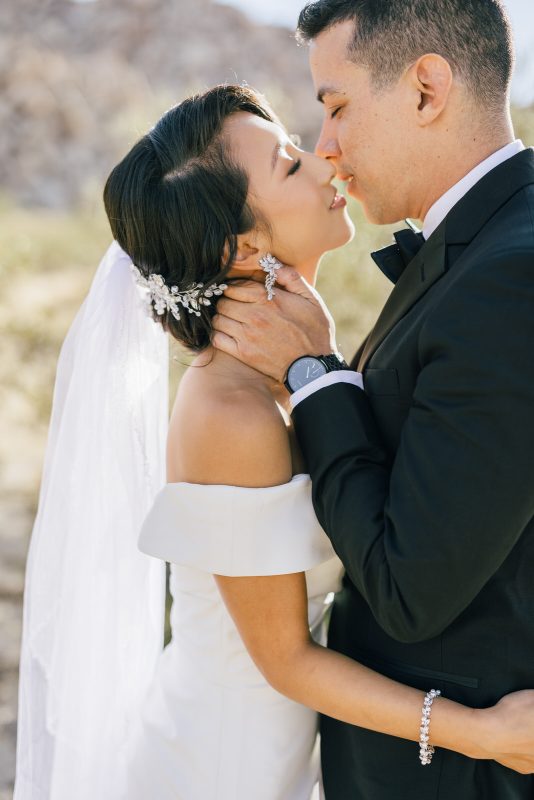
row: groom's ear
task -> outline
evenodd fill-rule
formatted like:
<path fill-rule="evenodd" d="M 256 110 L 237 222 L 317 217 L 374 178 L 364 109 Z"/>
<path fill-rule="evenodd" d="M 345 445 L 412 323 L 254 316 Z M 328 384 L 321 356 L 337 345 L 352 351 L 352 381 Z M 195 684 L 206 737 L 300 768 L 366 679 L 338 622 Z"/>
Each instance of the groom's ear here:
<path fill-rule="evenodd" d="M 434 54 L 424 54 L 409 69 L 409 78 L 417 95 L 418 103 L 416 111 L 419 125 L 425 127 L 435 121 L 442 113 L 447 105 L 453 81 L 452 69 L 448 61 L 440 55 Z"/>

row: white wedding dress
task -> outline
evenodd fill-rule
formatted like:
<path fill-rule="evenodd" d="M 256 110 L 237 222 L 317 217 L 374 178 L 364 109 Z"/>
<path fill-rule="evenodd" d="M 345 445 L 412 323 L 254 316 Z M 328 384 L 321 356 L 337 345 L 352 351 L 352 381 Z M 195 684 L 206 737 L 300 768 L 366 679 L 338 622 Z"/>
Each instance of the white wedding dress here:
<path fill-rule="evenodd" d="M 213 575 L 256 576 L 306 572 L 309 602 L 309 625 L 315 640 L 325 642 L 325 618 L 332 592 L 338 590 L 343 569 L 315 516 L 311 500 L 311 481 L 308 475 L 296 475 L 288 484 L 262 489 L 180 483 L 166 484 L 157 496 L 141 530 L 138 543 L 140 551 L 171 563 L 172 639 L 161 654 L 137 724 L 130 737 L 127 800 L 309 800 L 318 796 L 319 764 L 316 712 L 292 701 L 271 688 L 250 657 L 220 595 Z"/>

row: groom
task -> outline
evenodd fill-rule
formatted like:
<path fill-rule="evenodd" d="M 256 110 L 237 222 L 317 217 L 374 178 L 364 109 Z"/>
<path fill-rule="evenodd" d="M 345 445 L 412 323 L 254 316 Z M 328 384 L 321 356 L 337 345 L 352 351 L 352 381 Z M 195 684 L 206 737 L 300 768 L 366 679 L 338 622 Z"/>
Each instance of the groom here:
<path fill-rule="evenodd" d="M 492 704 L 506 692 L 534 686 L 534 152 L 513 138 L 508 102 L 513 56 L 510 28 L 499 0 L 320 0 L 304 8 L 299 21 L 299 37 L 308 42 L 315 88 L 326 115 L 316 152 L 331 161 L 372 222 L 382 224 L 409 217 L 424 220 L 422 236 L 405 229 L 396 236 L 396 243 L 373 257 L 395 286 L 376 324 L 348 370 L 334 358 L 315 360 L 336 350 L 335 335 L 323 306 L 305 283 L 289 268 L 279 273 L 284 287 L 269 304 L 258 285 L 230 288 L 218 307 L 214 344 L 287 384 L 292 394 L 293 422 L 312 477 L 315 512 L 347 569 L 344 587 L 334 603 L 329 646 L 404 682 L 477 707 Z M 528 800 L 534 799 L 534 777 L 521 775 L 492 762 L 473 761 L 449 751 L 436 751 L 431 766 L 421 766 L 415 744 L 322 718 L 323 778 L 327 800 Z M 239 320 L 241 334 L 229 337 L 227 319 Z"/>

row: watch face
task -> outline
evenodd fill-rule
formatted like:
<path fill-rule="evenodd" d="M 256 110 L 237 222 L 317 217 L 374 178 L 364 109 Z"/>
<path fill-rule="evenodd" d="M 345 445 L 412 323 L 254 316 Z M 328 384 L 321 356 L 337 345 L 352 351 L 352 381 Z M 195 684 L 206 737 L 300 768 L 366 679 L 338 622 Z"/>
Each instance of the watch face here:
<path fill-rule="evenodd" d="M 325 365 L 319 360 L 313 357 L 304 357 L 295 362 L 291 367 L 288 374 L 287 380 L 293 391 L 297 390 L 325 374 L 327 371 Z"/>

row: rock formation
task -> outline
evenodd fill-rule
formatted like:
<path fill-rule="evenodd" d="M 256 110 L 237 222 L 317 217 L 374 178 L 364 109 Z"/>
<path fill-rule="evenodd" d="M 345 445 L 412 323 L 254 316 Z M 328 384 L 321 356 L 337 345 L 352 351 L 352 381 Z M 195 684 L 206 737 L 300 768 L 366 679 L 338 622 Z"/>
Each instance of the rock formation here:
<path fill-rule="evenodd" d="M 96 0 L 87 3 L 68 0 L 4 0 L 0 6 L 0 191 L 26 205 L 65 208 L 77 202 L 89 188 L 101 185 L 108 171 L 125 149 L 164 110 L 189 93 L 223 82 L 246 81 L 265 93 L 292 130 L 300 132 L 306 145 L 312 145 L 320 116 L 308 73 L 306 48 L 299 48 L 287 29 L 257 25 L 236 9 L 206 0 Z"/>

